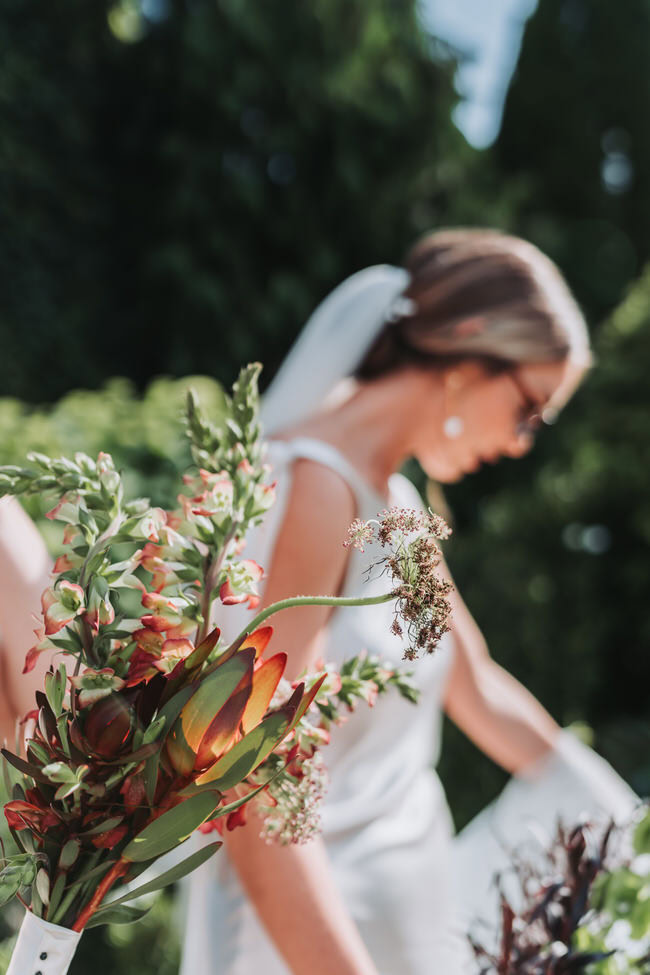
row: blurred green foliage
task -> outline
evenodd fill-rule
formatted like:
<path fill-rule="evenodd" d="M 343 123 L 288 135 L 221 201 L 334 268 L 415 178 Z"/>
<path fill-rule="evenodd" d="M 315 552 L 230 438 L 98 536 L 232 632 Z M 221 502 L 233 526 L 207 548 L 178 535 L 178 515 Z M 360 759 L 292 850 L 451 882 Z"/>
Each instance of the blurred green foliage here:
<path fill-rule="evenodd" d="M 511 228 L 531 240 L 558 262 L 593 323 L 599 323 L 621 299 L 628 284 L 641 270 L 650 255 L 650 128 L 647 123 L 650 111 L 650 3 L 646 0 L 628 0 L 614 11 L 610 0 L 540 0 L 526 28 L 516 71 L 507 96 L 501 131 L 492 155 L 495 168 L 516 200 Z"/>
<path fill-rule="evenodd" d="M 2 290 L 0 389 L 30 401 L 52 400 L 79 384 L 92 387 L 125 371 L 142 388 L 153 375 L 207 372 L 228 383 L 252 353 L 272 372 L 315 303 L 341 279 L 366 264 L 398 259 L 414 235 L 449 217 L 451 201 L 470 191 L 464 159 L 471 155 L 452 122 L 454 58 L 419 27 L 414 0 L 316 0 L 308 4 L 287 4 L 279 0 L 169 0 L 160 19 L 148 20 L 136 12 L 146 4 L 71 0 L 45 6 L 37 0 L 7 0 L 0 10 L 5 55 L 0 66 L 0 109 L 4 118 L 0 158 L 3 233 L 0 242 L 0 286 Z M 109 28 L 109 14 L 113 28 L 135 42 L 123 43 Z"/>
<path fill-rule="evenodd" d="M 125 487 L 130 497 L 147 496 L 156 504 L 167 507 L 175 507 L 178 472 L 192 464 L 181 421 L 187 389 L 194 389 L 209 416 L 219 417 L 224 404 L 222 387 L 213 379 L 205 376 L 189 376 L 179 380 L 162 377 L 153 381 L 142 395 L 137 394 L 132 381 L 122 378 L 111 379 L 100 391 L 75 390 L 67 394 L 51 407 L 33 407 L 12 398 L 0 398 L 0 463 L 24 463 L 27 450 L 35 450 L 54 456 L 69 455 L 81 450 L 94 457 L 102 450 L 112 455 L 119 469 L 124 470 Z M 59 527 L 46 519 L 40 498 L 27 498 L 24 505 L 37 522 L 52 550 L 59 542 Z"/>

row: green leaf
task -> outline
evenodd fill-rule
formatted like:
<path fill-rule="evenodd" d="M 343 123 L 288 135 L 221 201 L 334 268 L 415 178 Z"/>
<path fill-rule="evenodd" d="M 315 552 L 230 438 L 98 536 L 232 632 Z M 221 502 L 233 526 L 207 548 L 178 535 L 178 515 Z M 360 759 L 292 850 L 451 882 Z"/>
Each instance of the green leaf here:
<path fill-rule="evenodd" d="M 210 859 L 223 844 L 219 841 L 204 847 L 152 880 L 108 902 L 105 907 L 110 907 L 121 904 L 140 896 L 162 889 L 168 885 L 181 879 Z"/>
<path fill-rule="evenodd" d="M 107 860 L 88 870 L 81 874 L 72 881 L 67 884 L 66 891 L 86 883 L 89 879 L 99 878 L 103 877 L 114 864 L 115 861 Z"/>
<path fill-rule="evenodd" d="M 120 765 L 139 762 L 150 757 L 158 751 L 161 747 L 159 742 L 151 742 L 143 745 L 135 751 L 129 754 L 123 755 L 111 760 L 104 760 L 104 764 L 109 766 L 116 765 Z"/>
<path fill-rule="evenodd" d="M 48 873 L 44 868 L 41 868 L 36 871 L 35 887 L 42 904 L 46 906 L 49 904 L 50 886 L 50 879 Z"/>
<path fill-rule="evenodd" d="M 96 825 L 84 831 L 79 835 L 86 837 L 99 835 L 116 827 L 122 823 L 124 819 L 124 815 L 120 815 L 106 819 Z"/>
<path fill-rule="evenodd" d="M 2 749 L 2 754 L 7 762 L 17 770 L 43 784 L 50 785 L 50 780 L 43 770 L 26 761 L 10 752 L 6 749 Z"/>
<path fill-rule="evenodd" d="M 164 813 L 145 827 L 126 847 L 122 854 L 123 859 L 134 861 L 156 858 L 179 845 L 190 836 L 192 832 L 213 815 L 221 800 L 221 793 L 214 790 L 203 792 L 188 799 Z"/>
<path fill-rule="evenodd" d="M 72 865 L 76 862 L 82 845 L 78 839 L 71 839 L 66 842 L 61 851 L 59 859 L 59 868 L 64 871 L 69 870 Z"/>
<path fill-rule="evenodd" d="M 283 708 L 267 717 L 252 731 L 238 742 L 205 773 L 196 780 L 197 786 L 211 785 L 225 791 L 242 781 L 268 756 L 273 749 L 286 735 L 295 712 L 293 709 Z"/>
<path fill-rule="evenodd" d="M 66 878 L 65 872 L 60 872 L 57 877 L 53 886 L 48 907 L 48 918 L 53 917 L 60 902 L 65 888 Z"/>
<path fill-rule="evenodd" d="M 11 859 L 0 872 L 0 907 L 12 899 L 21 887 L 31 885 L 35 877 L 35 860 L 30 854 L 20 854 L 11 858 Z"/>
<path fill-rule="evenodd" d="M 59 672 L 54 673 L 48 672 L 45 676 L 45 692 L 50 706 L 56 718 L 60 716 L 61 712 L 65 687 L 65 678 L 62 684 Z"/>
<path fill-rule="evenodd" d="M 175 770 L 183 775 L 188 775 L 194 768 L 197 754 L 203 738 L 209 727 L 235 690 L 244 675 L 251 673 L 254 661 L 254 650 L 246 650 L 234 656 L 199 684 L 174 724 L 166 743 L 167 753 Z"/>
<path fill-rule="evenodd" d="M 650 809 L 645 816 L 638 824 L 635 829 L 633 840 L 634 848 L 636 853 L 641 854 L 650 853 Z"/>
<path fill-rule="evenodd" d="M 107 908 L 98 910 L 91 918 L 86 925 L 86 930 L 104 924 L 128 924 L 133 923 L 141 919 L 149 913 L 151 907 L 144 908 L 131 906 L 118 906 L 114 908 Z"/>

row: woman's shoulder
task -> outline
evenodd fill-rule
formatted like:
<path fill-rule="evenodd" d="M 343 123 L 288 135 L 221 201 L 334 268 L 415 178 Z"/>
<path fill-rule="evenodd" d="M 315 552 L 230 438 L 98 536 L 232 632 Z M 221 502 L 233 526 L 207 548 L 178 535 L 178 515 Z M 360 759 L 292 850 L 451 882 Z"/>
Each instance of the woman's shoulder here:
<path fill-rule="evenodd" d="M 287 506 L 291 515 L 316 518 L 320 523 L 342 523 L 346 527 L 355 516 L 357 505 L 356 493 L 345 471 L 337 461 L 337 454 L 326 444 L 304 438 L 293 441 L 274 440 L 269 445 L 269 459 L 280 486 L 288 493 Z"/>
<path fill-rule="evenodd" d="M 322 542 L 327 541 L 327 532 L 336 531 L 342 537 L 347 528 L 356 515 L 357 504 L 354 492 L 341 473 L 321 462 L 310 458 L 297 457 L 292 464 L 290 493 L 287 506 L 287 518 L 301 530 L 309 528 L 310 537 L 317 538 Z"/>

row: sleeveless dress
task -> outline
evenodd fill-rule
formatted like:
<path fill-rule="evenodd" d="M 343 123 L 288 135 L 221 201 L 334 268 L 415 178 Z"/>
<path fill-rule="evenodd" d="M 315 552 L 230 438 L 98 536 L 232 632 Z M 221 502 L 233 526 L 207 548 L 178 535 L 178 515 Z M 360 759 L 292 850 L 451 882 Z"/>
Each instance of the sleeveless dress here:
<path fill-rule="evenodd" d="M 421 697 L 415 706 L 392 689 L 378 698 L 373 709 L 361 702 L 345 723 L 332 729 L 331 743 L 322 751 L 331 777 L 322 808 L 322 832 L 338 888 L 381 975 L 458 975 L 467 949 L 455 913 L 451 852 L 452 822 L 442 788 L 434 769 L 440 746 L 441 702 L 453 651 L 453 640 L 446 633 L 435 653 L 410 665 Z M 182 975 L 290 975 L 288 967 L 274 947 L 242 889 L 224 850 L 189 877 Z M 353 490 L 359 519 L 373 518 L 387 505 L 340 453 L 325 442 L 302 438 L 288 442 L 271 441 L 268 456 L 278 483 L 278 497 L 265 522 L 250 538 L 245 552 L 268 569 L 290 492 L 292 463 L 304 457 L 337 471 Z M 324 658 L 338 664 L 364 650 L 402 668 L 403 642 L 390 633 L 392 603 L 334 610 L 327 628 Z M 374 556 L 370 545 L 363 554 L 352 548 L 341 595 L 372 594 L 385 591 L 386 579 L 367 580 L 364 571 Z M 390 504 L 422 508 L 420 497 L 408 480 L 396 474 L 390 480 Z M 236 633 L 246 621 L 240 612 L 224 612 L 221 620 Z"/>
<path fill-rule="evenodd" d="M 332 729 L 330 744 L 322 751 L 331 777 L 322 807 L 322 833 L 338 889 L 381 975 L 474 975 L 477 970 L 466 935 L 471 929 L 483 945 L 494 947 L 498 936 L 499 898 L 495 875 L 513 904 L 519 893 L 512 869 L 513 850 L 530 862 L 543 861 L 559 818 L 571 825 L 586 813 L 591 821 L 629 823 L 640 800 L 603 758 L 564 731 L 551 752 L 510 780 L 503 792 L 452 841 L 452 821 L 442 788 L 434 769 L 440 749 L 442 699 L 454 651 L 453 634 L 445 634 L 434 654 L 408 665 L 421 694 L 418 705 L 411 704 L 392 690 L 378 698 L 373 709 L 361 703 L 344 724 Z M 181 975 L 290 975 L 289 969 L 265 932 L 223 848 L 185 882 L 185 934 Z M 251 534 L 245 552 L 268 569 L 289 498 L 293 461 L 304 457 L 337 471 L 354 492 L 357 518 L 374 518 L 387 504 L 364 480 L 356 469 L 331 445 L 307 437 L 288 442 L 270 441 L 268 458 L 278 481 L 277 500 L 263 524 Z M 402 667 L 403 643 L 389 631 L 393 611 L 390 604 L 334 610 L 326 631 L 325 659 L 338 664 L 364 650 Z M 363 553 L 351 550 L 341 595 L 373 594 L 385 591 L 385 579 L 366 580 L 365 569 L 373 559 L 372 545 Z M 420 495 L 406 478 L 394 474 L 389 483 L 389 504 L 422 509 Z M 238 606 L 221 614 L 219 622 L 228 640 L 245 626 L 250 611 Z M 214 839 L 197 834 L 182 848 L 184 857 L 193 845 Z"/>

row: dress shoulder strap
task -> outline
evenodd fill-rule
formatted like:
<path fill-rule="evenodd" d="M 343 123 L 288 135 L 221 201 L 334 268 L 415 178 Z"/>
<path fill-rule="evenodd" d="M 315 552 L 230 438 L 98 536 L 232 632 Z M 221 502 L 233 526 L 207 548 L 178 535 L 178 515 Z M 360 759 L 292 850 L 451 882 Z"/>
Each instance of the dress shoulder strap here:
<path fill-rule="evenodd" d="M 299 437 L 290 441 L 282 442 L 291 460 L 302 459 L 308 459 L 321 464 L 337 472 L 349 486 L 356 497 L 359 517 L 374 516 L 378 511 L 386 506 L 386 502 L 374 488 L 368 483 L 354 466 L 339 450 L 329 443 L 311 437 Z"/>

